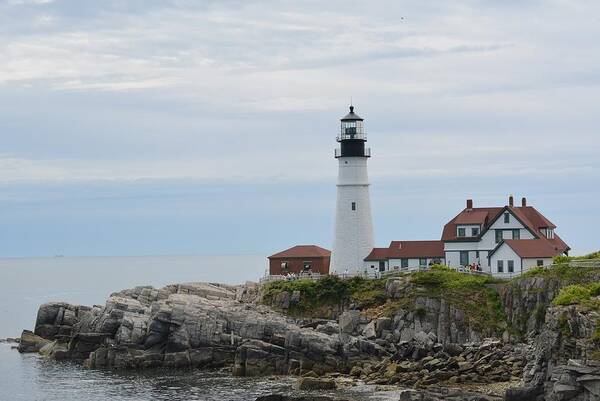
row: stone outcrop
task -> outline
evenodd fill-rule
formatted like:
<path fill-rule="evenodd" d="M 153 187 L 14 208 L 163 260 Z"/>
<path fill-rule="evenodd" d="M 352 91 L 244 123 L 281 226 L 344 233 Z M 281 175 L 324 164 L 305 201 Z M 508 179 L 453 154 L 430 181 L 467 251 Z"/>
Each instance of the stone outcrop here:
<path fill-rule="evenodd" d="M 524 337 L 529 334 L 538 333 L 543 328 L 545 313 L 551 302 L 558 293 L 562 285 L 558 279 L 542 277 L 531 277 L 518 280 L 506 285 L 497 286 L 497 289 L 500 294 L 508 322 L 514 331 Z"/>
<path fill-rule="evenodd" d="M 179 367 L 209 367 L 232 366 L 234 374 L 247 376 L 275 374 L 302 374 L 309 371 L 319 374 L 348 370 L 354 361 L 391 355 L 385 348 L 360 336 L 354 336 L 341 332 L 337 322 L 323 321 L 313 325 L 304 325 L 270 309 L 250 302 L 256 298 L 256 286 L 235 287 L 201 283 L 168 286 L 160 289 L 149 287 L 139 287 L 111 294 L 105 305 L 89 308 L 61 303 L 44 304 L 40 309 L 35 329 L 45 338 L 54 342 L 44 349 L 44 353 L 55 358 L 83 360 L 89 368 L 147 368 L 160 366 Z"/>
<path fill-rule="evenodd" d="M 525 386 L 508 390 L 506 396 L 507 401 L 516 401 L 528 399 L 535 399 L 551 401 L 561 401 L 565 400 L 580 401 L 588 401 L 600 399 L 600 362 L 598 358 L 600 354 L 600 347 L 594 337 L 597 332 L 600 319 L 600 313 L 592 309 L 576 305 L 570 306 L 550 307 L 545 314 L 545 322 L 541 331 L 533 341 L 533 347 L 528 357 L 528 362 L 524 371 Z"/>
<path fill-rule="evenodd" d="M 39 336 L 44 338 L 53 340 L 59 338 L 68 338 L 72 333 L 73 326 L 79 321 L 80 317 L 91 309 L 85 306 L 73 305 L 62 302 L 53 302 L 44 304 L 39 308 L 35 326 L 34 333 Z"/>

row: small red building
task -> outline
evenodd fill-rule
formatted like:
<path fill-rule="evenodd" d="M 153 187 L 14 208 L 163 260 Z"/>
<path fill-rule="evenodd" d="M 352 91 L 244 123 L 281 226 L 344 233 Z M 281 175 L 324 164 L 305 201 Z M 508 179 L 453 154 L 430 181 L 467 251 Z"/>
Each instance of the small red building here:
<path fill-rule="evenodd" d="M 315 245 L 298 245 L 268 257 L 269 261 L 269 275 L 282 275 L 290 273 L 306 273 L 310 272 L 314 273 L 329 274 L 329 268 L 331 252 L 328 250 Z"/>

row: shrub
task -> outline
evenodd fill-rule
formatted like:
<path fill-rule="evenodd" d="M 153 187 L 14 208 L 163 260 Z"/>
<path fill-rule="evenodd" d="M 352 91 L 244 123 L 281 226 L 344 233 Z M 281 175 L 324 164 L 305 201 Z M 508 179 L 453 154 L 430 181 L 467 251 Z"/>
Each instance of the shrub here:
<path fill-rule="evenodd" d="M 577 284 L 573 284 L 562 288 L 557 296 L 554 298 L 553 303 L 555 305 L 565 306 L 568 305 L 579 304 L 587 300 L 591 297 L 591 289 L 587 286 Z"/>

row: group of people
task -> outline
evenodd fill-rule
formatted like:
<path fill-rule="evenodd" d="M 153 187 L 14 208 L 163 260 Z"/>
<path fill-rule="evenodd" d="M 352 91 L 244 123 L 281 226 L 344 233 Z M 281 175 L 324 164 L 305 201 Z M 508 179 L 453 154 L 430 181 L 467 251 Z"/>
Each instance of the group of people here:
<path fill-rule="evenodd" d="M 481 266 L 479 262 L 474 262 L 469 265 L 465 266 L 466 269 L 467 267 L 470 271 L 474 272 L 475 271 L 482 271 Z"/>
<path fill-rule="evenodd" d="M 301 278 L 312 278 L 313 274 L 312 270 L 307 270 L 300 273 L 290 272 L 283 274 L 284 278 L 289 281 L 295 280 Z"/>

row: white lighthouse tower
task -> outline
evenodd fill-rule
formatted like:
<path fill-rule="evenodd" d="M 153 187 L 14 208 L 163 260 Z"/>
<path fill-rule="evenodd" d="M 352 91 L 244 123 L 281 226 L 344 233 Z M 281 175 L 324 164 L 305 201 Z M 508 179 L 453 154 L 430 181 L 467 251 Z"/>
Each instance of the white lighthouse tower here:
<path fill-rule="evenodd" d="M 367 166 L 367 161 L 370 156 L 370 149 L 364 146 L 367 140 L 364 130 L 364 120 L 354 113 L 354 107 L 350 105 L 350 112 L 341 119 L 341 132 L 337 139 L 340 144 L 340 148 L 335 150 L 335 156 L 339 164 L 335 226 L 335 235 L 330 269 L 333 274 L 363 274 L 363 259 L 373 250 L 373 234 Z"/>

